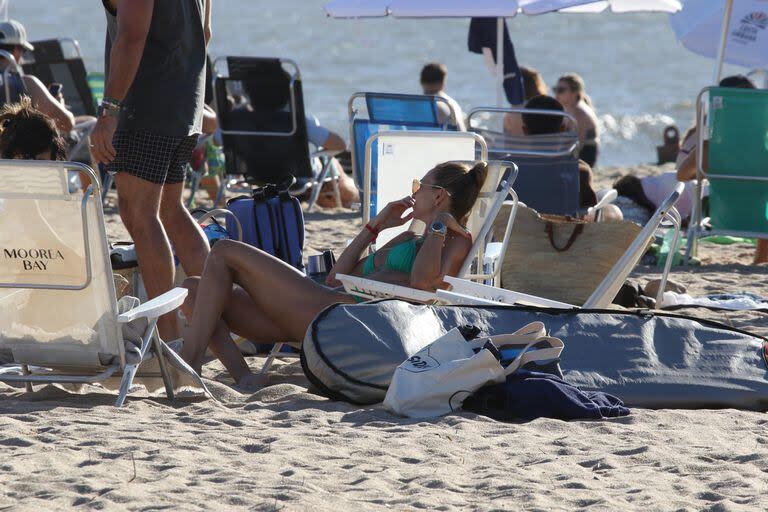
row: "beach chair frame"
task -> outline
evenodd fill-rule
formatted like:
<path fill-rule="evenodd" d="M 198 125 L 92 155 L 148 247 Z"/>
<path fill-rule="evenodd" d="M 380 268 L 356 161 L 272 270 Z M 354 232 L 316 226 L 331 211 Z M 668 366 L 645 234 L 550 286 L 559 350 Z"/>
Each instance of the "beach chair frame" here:
<path fill-rule="evenodd" d="M 215 59 L 213 63 L 213 69 L 214 91 L 218 80 L 228 80 L 230 59 L 247 60 L 245 59 L 278 61 L 284 68 L 290 68 L 289 93 L 289 100 L 292 117 L 291 129 L 286 132 L 280 132 L 220 129 L 221 136 L 278 137 L 293 137 L 299 130 L 300 123 L 306 122 L 303 118 L 299 119 L 299 93 L 297 87 L 301 80 L 301 75 L 298 65 L 294 60 L 285 58 L 271 58 L 248 56 L 223 56 Z M 332 182 L 337 206 L 342 206 L 340 191 L 338 183 L 339 177 L 335 167 L 332 163 L 332 157 L 341 151 L 331 151 L 318 148 L 314 151 L 309 151 L 309 141 L 304 134 L 310 166 L 313 158 L 319 158 L 323 164 L 320 174 L 307 179 L 304 186 L 290 190 L 291 194 L 298 195 L 303 194 L 310 187 L 311 192 L 306 211 L 311 211 L 320 195 L 322 185 L 327 182 Z M 222 180 L 216 199 L 216 204 L 220 204 L 226 191 L 230 185 L 229 181 L 225 176 Z M 215 91 L 214 102 L 217 112 L 221 117 L 224 106 L 220 104 L 219 94 Z M 227 64 L 228 71 L 226 76 L 220 73 L 220 69 L 223 62 Z M 303 114 L 303 96 L 301 102 Z M 301 176 L 301 181 L 306 178 Z"/>
<path fill-rule="evenodd" d="M 698 239 L 703 236 L 727 235 L 748 238 L 768 239 L 768 233 L 762 232 L 732 230 L 726 229 L 718 229 L 704 230 L 707 219 L 703 219 L 703 208 L 704 190 L 706 182 L 714 180 L 732 180 L 762 182 L 768 182 L 768 176 L 748 176 L 736 174 L 720 174 L 712 175 L 703 169 L 704 139 L 703 135 L 707 129 L 707 111 L 710 91 L 718 87 L 710 86 L 702 89 L 699 93 L 696 100 L 696 132 L 697 140 L 696 149 L 697 153 L 695 190 L 694 195 L 694 202 L 687 234 L 688 239 L 683 264 L 688 265 L 691 257 L 696 257 L 698 250 Z"/>
<path fill-rule="evenodd" d="M 85 373 L 57 373 L 46 371 L 37 374 L 30 365 L 35 363 L 28 361 L 16 367 L 8 367 L 0 369 L 0 382 L 26 383 L 26 391 L 32 391 L 32 384 L 55 383 L 95 383 L 103 381 L 110 377 L 122 374 L 121 384 L 115 406 L 122 406 L 140 365 L 152 350 L 157 358 L 167 397 L 174 399 L 173 383 L 165 361 L 164 350 L 170 350 L 160 339 L 156 326 L 159 317 L 176 309 L 184 302 L 188 291 L 182 288 L 175 288 L 114 318 L 117 324 L 127 323 L 142 318 L 147 319 L 148 324 L 141 338 L 140 355 L 138 362 L 128 364 L 121 335 L 118 328 L 117 339 L 109 339 L 107 333 L 100 333 L 99 338 L 106 336 L 114 350 L 109 354 L 114 362 L 97 367 L 87 365 L 92 371 Z M 103 212 L 99 198 L 99 182 L 95 172 L 88 166 L 75 162 L 43 162 L 45 168 L 53 168 L 65 175 L 72 170 L 89 175 L 91 184 L 83 195 L 80 207 L 82 214 L 86 275 L 85 282 L 77 285 L 0 283 L 1 289 L 38 289 L 72 291 L 82 290 L 93 285 L 91 259 L 94 250 L 102 251 L 107 274 L 112 276 Z M 100 247 L 93 247 L 90 238 L 88 208 L 90 201 L 96 204 L 97 228 L 100 234 Z M 12 160 L 0 162 L 0 173 L 6 168 L 39 168 L 42 162 Z M 106 288 L 99 292 L 110 295 L 112 303 L 112 310 L 116 312 L 116 302 L 114 284 L 111 279 L 105 279 Z M 40 352 L 46 348 L 41 345 Z"/>
<path fill-rule="evenodd" d="M 684 189 L 684 183 L 679 183 L 674 190 L 663 202 L 620 258 L 582 306 L 578 306 L 518 292 L 493 287 L 456 278 L 446 278 L 446 282 L 452 285 L 452 290 L 438 290 L 437 295 L 441 301 L 451 304 L 476 305 L 530 305 L 540 307 L 600 309 L 609 307 L 624 282 L 643 256 L 656 231 L 666 219 L 675 229 L 669 255 L 666 260 L 656 300 L 660 306 L 671 268 L 673 257 L 679 242 L 682 219 L 675 206 Z"/>
<path fill-rule="evenodd" d="M 468 130 L 482 134 L 488 143 L 490 158 L 505 160 L 510 159 L 515 160 L 520 169 L 520 178 L 517 183 L 516 189 L 522 202 L 542 213 L 565 215 L 576 215 L 580 214 L 579 197 L 578 153 L 580 145 L 577 135 L 574 131 L 542 136 L 538 135 L 512 136 L 502 133 L 497 134 L 479 126 L 473 126 L 473 121 L 485 114 L 535 114 L 566 119 L 575 128 L 578 122 L 572 115 L 564 111 L 518 108 L 478 107 L 471 110 L 467 119 Z M 541 172 L 546 170 L 547 166 L 560 168 L 567 167 L 573 188 L 562 182 L 558 188 L 552 178 L 563 179 L 563 173 L 539 175 L 533 169 L 526 169 L 526 165 L 541 165 L 537 162 L 542 162 L 546 168 L 537 170 Z M 500 148 L 493 147 L 493 135 L 501 135 L 510 143 Z M 537 195 L 525 189 L 545 183 L 547 187 L 546 194 L 539 190 Z M 545 148 L 555 145 L 554 149 L 531 149 L 543 146 Z M 516 148 L 517 143 L 522 147 Z"/>
<path fill-rule="evenodd" d="M 421 129 L 433 129 L 447 132 L 452 120 L 454 126 L 458 126 L 458 121 L 457 114 L 451 104 L 445 98 L 435 95 L 424 95 L 404 94 L 373 92 L 356 92 L 348 99 L 347 109 L 349 125 L 350 142 L 349 146 L 354 180 L 359 190 L 363 191 L 363 180 L 361 179 L 363 170 L 359 168 L 359 155 L 357 155 L 358 148 L 356 142 L 355 122 L 361 119 L 359 117 L 361 110 L 359 104 L 359 100 L 363 99 L 367 102 L 369 97 L 373 96 L 384 97 L 393 101 L 399 99 L 407 100 L 420 99 L 428 99 L 435 103 L 444 103 L 448 108 L 450 113 L 449 117 L 445 119 L 443 123 L 438 123 L 436 119 L 435 124 L 427 123 L 405 123 L 399 126 L 418 128 Z M 396 125 L 388 124 L 390 129 Z"/>

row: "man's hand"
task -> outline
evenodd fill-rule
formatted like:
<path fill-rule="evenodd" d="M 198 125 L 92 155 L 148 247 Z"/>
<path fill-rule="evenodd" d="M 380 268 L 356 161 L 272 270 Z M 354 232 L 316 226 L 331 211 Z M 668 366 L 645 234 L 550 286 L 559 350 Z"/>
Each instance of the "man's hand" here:
<path fill-rule="evenodd" d="M 101 163 L 106 164 L 112 162 L 116 156 L 116 152 L 113 146 L 112 141 L 118 122 L 118 118 L 111 116 L 104 116 L 99 118 L 90 136 L 92 154 L 97 163 Z"/>

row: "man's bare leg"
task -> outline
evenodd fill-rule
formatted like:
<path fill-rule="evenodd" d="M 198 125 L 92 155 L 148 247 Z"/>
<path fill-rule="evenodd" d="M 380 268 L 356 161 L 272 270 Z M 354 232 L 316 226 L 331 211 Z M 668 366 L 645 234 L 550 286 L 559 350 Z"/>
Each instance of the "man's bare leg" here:
<path fill-rule="evenodd" d="M 156 184 L 124 172 L 118 172 L 116 176 L 120 216 L 134 242 L 141 275 L 149 298 L 154 298 L 171 289 L 174 281 L 174 267 L 170 245 L 159 216 L 162 185 Z M 165 341 L 179 338 L 175 312 L 162 316 L 157 323 L 160 335 Z"/>
<path fill-rule="evenodd" d="M 210 248 L 206 237 L 199 225 L 192 217 L 182 202 L 183 182 L 164 185 L 160 203 L 160 219 L 180 261 L 185 272 L 189 277 L 201 275 Z"/>

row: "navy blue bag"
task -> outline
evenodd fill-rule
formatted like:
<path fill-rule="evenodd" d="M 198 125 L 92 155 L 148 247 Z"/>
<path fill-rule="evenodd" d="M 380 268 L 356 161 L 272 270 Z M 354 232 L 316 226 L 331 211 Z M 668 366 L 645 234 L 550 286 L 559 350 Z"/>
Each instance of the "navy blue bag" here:
<path fill-rule="evenodd" d="M 287 186 L 266 185 L 266 186 L 254 189 L 251 196 L 239 196 L 228 201 L 227 207 L 238 219 L 242 227 L 242 241 L 260 249 L 303 271 L 303 253 L 305 234 L 303 214 L 299 200 L 289 194 Z M 227 221 L 227 230 L 231 236 L 238 228 Z"/>

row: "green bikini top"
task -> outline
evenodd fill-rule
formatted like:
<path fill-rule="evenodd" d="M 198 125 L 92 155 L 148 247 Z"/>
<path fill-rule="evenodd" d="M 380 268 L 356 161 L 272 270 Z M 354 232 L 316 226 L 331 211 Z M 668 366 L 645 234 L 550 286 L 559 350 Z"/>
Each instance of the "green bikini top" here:
<path fill-rule="evenodd" d="M 422 237 L 415 237 L 398 244 L 389 249 L 385 263 L 382 268 L 406 273 L 410 273 L 414 264 L 419 245 L 422 241 Z M 365 277 L 376 270 L 374 259 L 376 251 L 368 256 L 364 262 L 362 272 Z"/>

